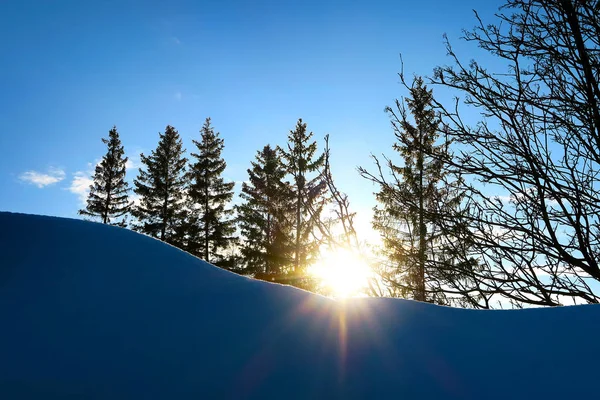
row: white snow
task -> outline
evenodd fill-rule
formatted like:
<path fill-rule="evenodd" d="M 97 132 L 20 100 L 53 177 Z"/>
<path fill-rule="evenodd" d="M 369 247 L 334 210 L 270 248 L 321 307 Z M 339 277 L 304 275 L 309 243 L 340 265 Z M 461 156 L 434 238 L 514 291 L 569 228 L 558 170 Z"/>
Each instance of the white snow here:
<path fill-rule="evenodd" d="M 338 302 L 291 288 L 243 278 L 219 269 L 163 243 L 127 230 L 76 220 L 6 213 L 0 213 L 0 399 L 217 399 L 221 398 L 290 399 L 557 399 L 598 397 L 597 369 L 600 345 L 595 336 L 600 330 L 600 305 L 514 311 L 470 311 L 392 299 L 360 299 Z"/>

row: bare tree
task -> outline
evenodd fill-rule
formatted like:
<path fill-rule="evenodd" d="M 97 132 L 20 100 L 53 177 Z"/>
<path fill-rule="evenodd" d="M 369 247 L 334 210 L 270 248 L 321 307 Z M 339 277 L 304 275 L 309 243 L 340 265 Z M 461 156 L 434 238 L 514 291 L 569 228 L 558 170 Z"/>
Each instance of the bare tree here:
<path fill-rule="evenodd" d="M 464 175 L 467 194 L 464 203 L 471 211 L 461 222 L 468 225 L 471 239 L 482 256 L 483 267 L 474 273 L 474 286 L 464 288 L 465 294 L 476 290 L 487 295 L 486 299 L 503 299 L 514 306 L 535 305 L 555 306 L 570 303 L 599 303 L 600 272 L 600 86 L 600 2 L 579 0 L 508 0 L 497 15 L 499 23 L 486 25 L 476 13 L 478 24 L 472 31 L 465 32 L 464 38 L 497 57 L 504 68 L 493 72 L 475 61 L 464 63 L 455 53 L 447 40 L 447 50 L 455 65 L 436 68 L 432 82 L 460 91 L 465 95 L 452 108 L 437 103 L 446 125 L 446 134 L 456 142 L 456 157 L 449 161 L 449 168 Z M 473 126 L 466 123 L 459 112 L 459 105 L 479 110 L 482 120 Z"/>
<path fill-rule="evenodd" d="M 315 229 L 312 236 L 323 246 L 333 251 L 342 249 L 350 252 L 362 262 L 368 265 L 373 262 L 368 244 L 360 240 L 355 227 L 355 220 L 356 212 L 351 210 L 350 201 L 346 193 L 342 192 L 336 184 L 331 171 L 331 150 L 329 144 L 329 134 L 324 137 L 325 144 L 324 153 L 324 162 L 320 172 L 321 181 L 325 184 L 326 196 L 322 197 L 321 201 L 309 207 L 309 212 L 315 221 Z M 382 285 L 381 281 L 375 276 L 367 281 L 365 289 L 370 296 L 384 296 L 389 294 L 386 287 Z"/>
<path fill-rule="evenodd" d="M 335 183 L 331 172 L 330 163 L 331 152 L 329 145 L 329 135 L 325 135 L 324 163 L 320 173 L 328 193 L 316 207 L 311 208 L 311 212 L 318 210 L 324 210 L 326 206 L 330 206 L 329 215 L 318 218 L 316 225 L 318 236 L 322 244 L 332 247 L 341 247 L 351 249 L 359 249 L 361 245 L 356 232 L 354 225 L 355 212 L 350 211 L 350 203 L 347 195 L 339 190 Z"/>

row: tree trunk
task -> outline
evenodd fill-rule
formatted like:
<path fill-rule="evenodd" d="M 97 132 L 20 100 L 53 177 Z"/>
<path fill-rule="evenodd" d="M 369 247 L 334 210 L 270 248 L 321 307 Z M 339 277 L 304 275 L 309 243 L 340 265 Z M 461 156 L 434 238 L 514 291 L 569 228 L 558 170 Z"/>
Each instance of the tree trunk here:
<path fill-rule="evenodd" d="M 269 274 L 270 272 L 271 274 L 271 265 L 272 249 L 274 240 L 274 236 L 272 232 L 271 225 L 271 216 L 269 212 L 267 215 L 267 237 L 266 258 L 265 273 Z"/>
<path fill-rule="evenodd" d="M 111 193 L 112 189 L 111 185 L 112 181 L 112 174 L 109 174 L 109 181 L 107 185 L 107 195 L 105 204 L 105 208 L 103 214 L 103 223 L 106 224 L 108 223 L 108 213 L 110 205 L 111 197 Z"/>
<path fill-rule="evenodd" d="M 418 266 L 416 287 L 415 300 L 420 301 L 426 301 L 425 292 L 425 267 L 426 255 L 425 251 L 426 242 L 425 238 L 426 234 L 426 227 L 424 219 L 424 203 L 423 180 L 424 169 L 423 150 L 422 142 L 423 142 L 422 132 L 419 129 L 419 150 L 417 166 L 419 170 L 419 233 Z"/>
<path fill-rule="evenodd" d="M 160 237 L 161 241 L 165 240 L 166 233 L 167 217 L 167 213 L 168 195 L 168 191 L 165 191 L 165 195 L 163 204 L 162 217 L 161 232 Z"/>
<path fill-rule="evenodd" d="M 205 205 L 205 210 L 204 232 L 205 230 L 204 257 L 206 262 L 210 262 L 209 259 L 209 202 L 209 195 L 208 191 L 207 178 L 205 178 Z"/>
<path fill-rule="evenodd" d="M 300 263 L 300 244 L 301 222 L 301 204 L 302 196 L 303 195 L 299 194 L 296 209 L 296 228 L 295 249 L 294 272 L 298 272 Z"/>

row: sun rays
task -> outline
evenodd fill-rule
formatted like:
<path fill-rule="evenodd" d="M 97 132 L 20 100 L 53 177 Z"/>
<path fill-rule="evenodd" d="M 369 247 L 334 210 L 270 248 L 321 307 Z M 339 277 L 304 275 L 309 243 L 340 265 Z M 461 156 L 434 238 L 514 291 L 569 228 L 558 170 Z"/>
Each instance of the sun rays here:
<path fill-rule="evenodd" d="M 323 253 L 321 259 L 316 264 L 311 267 L 312 274 L 322 281 L 321 283 L 326 292 L 337 298 L 343 298 L 357 296 L 362 294 L 367 285 L 372 273 L 367 263 L 356 253 L 346 249 L 340 249 L 333 251 L 327 251 Z"/>

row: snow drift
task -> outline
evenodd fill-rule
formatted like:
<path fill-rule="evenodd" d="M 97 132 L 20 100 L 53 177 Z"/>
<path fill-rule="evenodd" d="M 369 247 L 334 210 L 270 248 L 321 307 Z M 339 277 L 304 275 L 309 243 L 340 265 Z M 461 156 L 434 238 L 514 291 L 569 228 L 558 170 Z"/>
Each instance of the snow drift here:
<path fill-rule="evenodd" d="M 0 399 L 114 399 L 118 398 L 165 399 L 236 398 L 276 399 L 389 398 L 422 399 L 537 399 L 597 397 L 597 360 L 600 355 L 600 344 L 594 338 L 600 327 L 600 306 L 586 306 L 515 311 L 469 311 L 391 299 L 361 299 L 337 302 L 292 288 L 247 279 L 219 269 L 157 240 L 123 229 L 76 220 L 5 213 L 0 213 Z"/>

